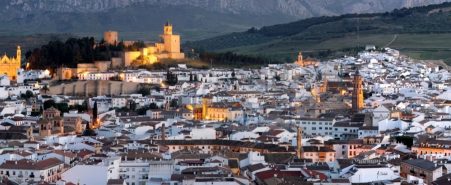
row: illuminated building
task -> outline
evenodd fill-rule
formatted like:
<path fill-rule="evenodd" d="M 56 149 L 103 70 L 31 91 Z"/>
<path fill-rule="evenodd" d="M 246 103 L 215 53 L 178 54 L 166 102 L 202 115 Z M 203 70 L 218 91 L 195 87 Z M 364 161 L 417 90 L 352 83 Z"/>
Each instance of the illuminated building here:
<path fill-rule="evenodd" d="M 352 111 L 354 112 L 358 112 L 362 110 L 364 105 L 363 88 L 363 79 L 358 70 L 357 70 L 355 75 L 354 76 L 354 87 L 352 95 Z"/>
<path fill-rule="evenodd" d="M 21 49 L 19 45 L 17 48 L 16 55 L 16 57 L 9 57 L 5 54 L 0 60 L 0 74 L 4 74 L 7 75 L 10 80 L 16 80 L 17 76 L 17 73 L 20 68 L 21 62 Z"/>
<path fill-rule="evenodd" d="M 152 64 L 159 61 L 161 59 L 184 59 L 185 57 L 184 53 L 181 52 L 181 39 L 180 35 L 173 34 L 173 26 L 169 22 L 164 25 L 163 33 L 160 37 L 162 41 L 143 48 L 139 51 L 129 51 L 124 53 L 124 66 L 126 67 L 131 65 L 135 65 Z"/>
<path fill-rule="evenodd" d="M 302 67 L 314 66 L 318 66 L 318 62 L 314 60 L 310 59 L 304 59 L 301 51 L 300 53 L 299 51 L 297 59 L 295 62 L 297 64 Z"/>

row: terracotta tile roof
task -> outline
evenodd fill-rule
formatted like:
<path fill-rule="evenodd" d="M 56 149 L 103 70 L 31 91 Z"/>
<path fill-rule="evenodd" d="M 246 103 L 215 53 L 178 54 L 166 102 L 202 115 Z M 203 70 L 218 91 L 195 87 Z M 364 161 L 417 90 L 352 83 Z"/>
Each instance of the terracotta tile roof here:
<path fill-rule="evenodd" d="M 73 158 L 77 157 L 77 156 L 76 154 L 69 151 L 59 150 L 55 150 L 52 152 L 66 157 Z"/>
<path fill-rule="evenodd" d="M 47 159 L 36 162 L 29 160 L 25 160 L 25 159 L 17 161 L 7 161 L 0 165 L 0 169 L 12 169 L 31 170 L 43 170 L 48 169 L 55 166 L 62 164 L 63 163 L 59 160 L 55 158 L 50 158 L 48 159 Z"/>

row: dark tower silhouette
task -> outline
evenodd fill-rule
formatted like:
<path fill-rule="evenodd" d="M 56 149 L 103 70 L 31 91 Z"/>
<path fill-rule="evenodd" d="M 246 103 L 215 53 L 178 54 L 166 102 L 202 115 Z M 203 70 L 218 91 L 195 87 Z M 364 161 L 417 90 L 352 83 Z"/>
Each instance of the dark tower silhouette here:
<path fill-rule="evenodd" d="M 93 120 L 92 118 L 93 126 L 97 126 L 98 122 L 98 112 L 97 103 L 95 100 L 94 103 L 92 112 Z"/>

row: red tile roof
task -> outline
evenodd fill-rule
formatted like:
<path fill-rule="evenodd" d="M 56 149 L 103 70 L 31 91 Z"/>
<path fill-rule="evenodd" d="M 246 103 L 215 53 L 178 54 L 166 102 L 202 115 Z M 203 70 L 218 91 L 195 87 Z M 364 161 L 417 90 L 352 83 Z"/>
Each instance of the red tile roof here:
<path fill-rule="evenodd" d="M 12 169 L 31 170 L 43 170 L 51 168 L 58 165 L 62 164 L 63 163 L 59 160 L 55 158 L 51 158 L 43 160 L 37 162 L 29 160 L 24 159 L 17 161 L 7 161 L 0 165 L 0 169 Z"/>

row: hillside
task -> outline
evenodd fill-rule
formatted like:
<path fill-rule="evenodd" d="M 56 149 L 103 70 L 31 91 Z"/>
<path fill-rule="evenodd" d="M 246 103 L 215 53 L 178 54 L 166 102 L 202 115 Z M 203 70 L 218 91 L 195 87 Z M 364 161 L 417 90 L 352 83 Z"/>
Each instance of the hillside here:
<path fill-rule="evenodd" d="M 315 57 L 324 55 L 344 54 L 348 51 L 352 51 L 355 47 L 367 44 L 374 44 L 380 47 L 389 46 L 398 49 L 417 58 L 440 59 L 451 61 L 451 54 L 448 54 L 451 49 L 451 43 L 446 41 L 451 39 L 451 3 L 398 10 L 388 13 L 364 14 L 350 14 L 338 16 L 310 18 L 290 23 L 251 29 L 245 32 L 239 32 L 194 42 L 187 42 L 186 47 L 212 51 L 231 51 L 243 54 L 262 55 L 288 61 L 292 61 L 298 51 L 302 50 Z"/>
<path fill-rule="evenodd" d="M 69 33 L 82 36 L 100 36 L 104 30 L 120 30 L 123 39 L 144 39 L 148 40 L 157 36 L 161 30 L 161 25 L 169 19 L 177 27 L 176 31 L 180 32 L 186 40 L 195 40 L 212 37 L 231 32 L 248 30 L 251 26 L 257 27 L 288 22 L 309 17 L 339 15 L 349 13 L 370 13 L 390 11 L 396 8 L 418 6 L 445 2 L 450 0 L 335 0 L 207 0 L 81 0 L 55 0 L 49 1 L 39 0 L 1 0 L 0 5 L 0 25 L 1 23 L 0 34 L 19 34 L 23 35 L 39 33 Z"/>

